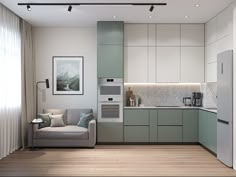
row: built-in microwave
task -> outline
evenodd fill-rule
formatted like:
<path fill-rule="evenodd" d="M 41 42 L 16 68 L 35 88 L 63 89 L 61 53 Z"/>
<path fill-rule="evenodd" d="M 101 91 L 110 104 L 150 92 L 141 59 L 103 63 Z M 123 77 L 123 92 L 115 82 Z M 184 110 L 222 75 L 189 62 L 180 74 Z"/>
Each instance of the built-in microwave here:
<path fill-rule="evenodd" d="M 123 79 L 121 78 L 100 78 L 102 79 L 98 79 L 98 122 L 123 122 Z"/>

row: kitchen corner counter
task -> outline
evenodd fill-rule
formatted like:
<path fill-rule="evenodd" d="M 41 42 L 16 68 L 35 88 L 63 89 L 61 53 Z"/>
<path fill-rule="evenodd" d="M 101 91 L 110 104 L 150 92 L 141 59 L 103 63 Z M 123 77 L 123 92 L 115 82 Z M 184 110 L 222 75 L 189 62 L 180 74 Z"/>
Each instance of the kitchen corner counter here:
<path fill-rule="evenodd" d="M 214 113 L 217 113 L 217 109 L 210 108 L 198 107 L 181 106 L 165 106 L 167 107 L 163 106 L 147 106 L 133 107 L 125 106 L 124 109 L 180 109 L 187 110 L 185 109 L 190 110 L 202 110 Z"/>

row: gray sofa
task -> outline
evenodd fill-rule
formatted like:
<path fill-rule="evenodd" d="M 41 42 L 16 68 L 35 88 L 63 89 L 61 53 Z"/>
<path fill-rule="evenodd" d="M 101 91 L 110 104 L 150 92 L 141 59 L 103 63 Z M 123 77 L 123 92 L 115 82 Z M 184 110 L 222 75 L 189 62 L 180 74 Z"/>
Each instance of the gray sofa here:
<path fill-rule="evenodd" d="M 60 114 L 64 114 L 63 118 L 65 125 L 65 127 L 47 127 L 39 129 L 37 124 L 31 125 L 33 124 L 29 124 L 28 135 L 29 145 L 31 148 L 32 144 L 32 139 L 33 139 L 33 146 L 36 147 L 94 147 L 96 142 L 96 121 L 94 120 L 90 120 L 88 128 L 81 127 L 77 126 L 78 121 L 79 123 L 81 113 L 91 113 L 93 109 L 65 109 L 67 110 L 59 109 L 47 109 L 43 112 L 46 113 L 52 113 L 53 115 Z M 33 134 L 33 138 L 32 138 L 32 134 Z"/>

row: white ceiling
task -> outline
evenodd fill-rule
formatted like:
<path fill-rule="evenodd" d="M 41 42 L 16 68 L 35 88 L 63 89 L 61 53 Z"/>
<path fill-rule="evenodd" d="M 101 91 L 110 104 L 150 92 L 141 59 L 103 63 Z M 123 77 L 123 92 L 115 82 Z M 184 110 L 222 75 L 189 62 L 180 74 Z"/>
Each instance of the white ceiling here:
<path fill-rule="evenodd" d="M 113 20 L 124 21 L 127 23 L 204 23 L 208 21 L 215 16 L 226 7 L 234 0 L 88 0 L 49 0 L 51 1 L 43 0 L 0 0 L 2 3 L 18 15 L 29 22 L 34 26 L 61 26 L 65 27 L 70 26 L 95 26 L 97 21 L 106 21 Z M 140 2 L 144 3 L 161 2 L 166 2 L 168 6 L 156 6 L 153 12 L 149 12 L 149 7 L 139 6 L 74 6 L 70 14 L 67 10 L 68 6 L 32 6 L 32 11 L 27 11 L 26 7 L 16 5 L 20 2 L 26 2 L 24 3 L 34 2 L 50 2 L 54 3 L 58 2 L 74 2 L 79 3 L 86 2 L 129 2 L 136 3 Z M 199 7 L 195 7 L 195 4 L 199 4 Z M 186 15 L 190 18 L 185 18 Z M 152 18 L 149 17 L 151 14 Z M 113 17 L 116 16 L 116 19 Z"/>

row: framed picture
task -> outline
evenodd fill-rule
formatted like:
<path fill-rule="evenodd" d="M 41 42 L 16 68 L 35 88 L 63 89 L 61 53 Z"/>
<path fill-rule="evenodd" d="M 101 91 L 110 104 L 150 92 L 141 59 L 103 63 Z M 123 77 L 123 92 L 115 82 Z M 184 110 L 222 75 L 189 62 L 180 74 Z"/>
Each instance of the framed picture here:
<path fill-rule="evenodd" d="M 83 57 L 81 56 L 54 56 L 53 59 L 53 95 L 82 95 L 83 93 L 84 84 L 83 77 Z"/>

